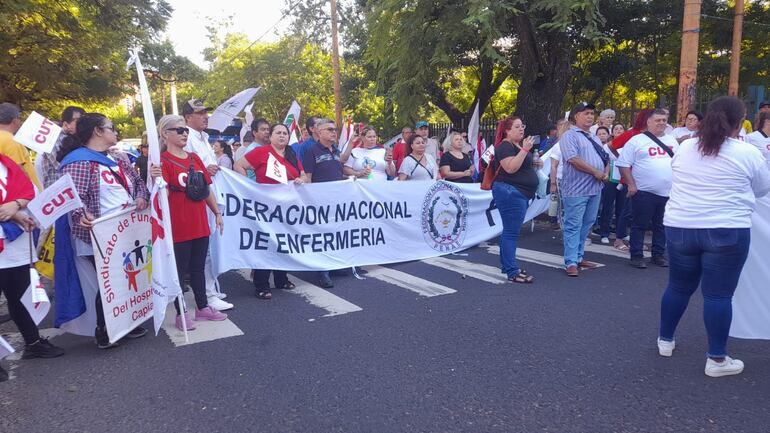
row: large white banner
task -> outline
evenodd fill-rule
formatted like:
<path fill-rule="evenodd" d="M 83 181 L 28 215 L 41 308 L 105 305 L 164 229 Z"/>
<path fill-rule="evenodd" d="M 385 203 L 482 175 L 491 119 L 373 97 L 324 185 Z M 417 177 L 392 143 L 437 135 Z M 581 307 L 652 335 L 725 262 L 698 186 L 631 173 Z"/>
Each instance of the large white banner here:
<path fill-rule="evenodd" d="M 111 343 L 115 342 L 153 315 L 153 291 L 151 285 L 153 254 L 151 234 L 150 210 L 138 211 L 134 208 L 129 209 L 96 219 L 91 232 L 95 255 L 97 274 L 107 332 Z"/>
<path fill-rule="evenodd" d="M 757 200 L 755 212 L 752 216 L 751 241 L 749 254 L 741 275 L 733 300 L 733 318 L 730 333 L 732 337 L 752 339 L 770 339 L 770 267 L 767 263 L 768 249 L 770 242 L 770 197 L 765 197 Z"/>
<path fill-rule="evenodd" d="M 69 173 L 66 173 L 52 185 L 44 190 L 28 203 L 28 209 L 39 223 L 40 227 L 45 228 L 49 228 L 61 216 L 73 210 L 83 207 L 80 197 Z"/>
<path fill-rule="evenodd" d="M 224 235 L 212 237 L 212 254 L 218 274 L 233 269 L 329 270 L 357 266 L 400 262 L 438 256 L 471 247 L 499 235 L 502 229 L 499 213 L 493 203 L 491 192 L 480 190 L 479 184 L 459 184 L 441 181 L 407 181 L 403 182 L 347 181 L 300 185 L 261 185 L 224 168 L 215 178 L 224 224 Z"/>

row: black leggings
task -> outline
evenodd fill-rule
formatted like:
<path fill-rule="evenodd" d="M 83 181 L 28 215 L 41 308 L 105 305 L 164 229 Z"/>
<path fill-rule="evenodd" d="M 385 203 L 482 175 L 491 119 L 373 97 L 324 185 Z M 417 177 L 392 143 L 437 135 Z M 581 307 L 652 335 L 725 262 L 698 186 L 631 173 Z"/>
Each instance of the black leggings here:
<path fill-rule="evenodd" d="M 178 277 L 181 284 L 184 280 L 184 276 L 189 273 L 190 279 L 190 285 L 194 294 L 196 304 L 198 309 L 202 309 L 208 306 L 207 301 L 204 270 L 209 241 L 208 236 L 187 241 L 174 243 L 174 249 L 177 267 Z M 178 302 L 174 302 L 177 314 L 180 314 Z"/>
<path fill-rule="evenodd" d="M 4 293 L 7 300 L 8 308 L 10 316 L 20 331 L 26 344 L 32 344 L 39 340 L 40 336 L 36 325 L 27 310 L 21 302 L 21 298 L 27 289 L 30 283 L 30 275 L 29 264 L 16 267 L 0 269 L 0 292 Z"/>

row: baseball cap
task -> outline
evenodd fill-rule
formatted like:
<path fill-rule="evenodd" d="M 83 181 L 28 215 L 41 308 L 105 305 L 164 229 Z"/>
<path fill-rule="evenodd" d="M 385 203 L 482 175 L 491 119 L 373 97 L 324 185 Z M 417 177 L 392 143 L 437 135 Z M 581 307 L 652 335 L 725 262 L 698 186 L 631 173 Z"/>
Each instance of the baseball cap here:
<path fill-rule="evenodd" d="M 427 121 L 419 121 L 415 124 L 415 128 L 418 128 L 430 126 L 429 125 Z"/>
<path fill-rule="evenodd" d="M 205 106 L 202 100 L 198 99 L 191 99 L 184 104 L 182 108 L 182 115 L 188 115 L 196 112 L 203 111 L 210 111 L 213 109 Z"/>
<path fill-rule="evenodd" d="M 584 101 L 575 105 L 572 109 L 570 113 L 570 116 L 574 116 L 576 114 L 586 110 L 595 110 L 595 106 L 594 105 Z"/>
<path fill-rule="evenodd" d="M 760 101 L 759 107 L 760 109 L 766 106 L 770 106 L 770 100 L 765 100 L 761 102 Z"/>

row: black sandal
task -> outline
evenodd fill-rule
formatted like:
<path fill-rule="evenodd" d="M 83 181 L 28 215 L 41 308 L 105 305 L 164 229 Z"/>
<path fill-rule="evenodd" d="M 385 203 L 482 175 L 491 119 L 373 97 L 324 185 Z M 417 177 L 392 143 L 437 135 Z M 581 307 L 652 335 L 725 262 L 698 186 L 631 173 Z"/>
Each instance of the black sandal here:
<path fill-rule="evenodd" d="M 265 300 L 269 300 L 272 299 L 272 294 L 270 290 L 271 289 L 265 289 L 261 290 L 257 290 L 256 295 L 257 298 Z"/>
<path fill-rule="evenodd" d="M 284 285 L 280 287 L 280 289 L 287 290 L 292 290 L 296 288 L 296 285 L 290 281 L 287 281 Z"/>
<path fill-rule="evenodd" d="M 534 282 L 534 277 L 530 275 L 524 270 L 520 270 L 518 274 L 513 277 L 508 277 L 508 280 L 517 283 L 526 284 L 530 284 Z"/>

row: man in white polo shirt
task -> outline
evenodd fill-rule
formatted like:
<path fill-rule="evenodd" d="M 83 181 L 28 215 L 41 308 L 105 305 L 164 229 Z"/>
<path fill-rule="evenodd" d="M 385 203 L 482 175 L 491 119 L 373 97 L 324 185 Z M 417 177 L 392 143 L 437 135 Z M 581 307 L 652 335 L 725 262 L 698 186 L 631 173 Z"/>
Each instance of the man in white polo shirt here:
<path fill-rule="evenodd" d="M 668 112 L 663 109 L 655 109 L 647 119 L 647 131 L 630 139 L 622 149 L 617 164 L 627 185 L 629 199 L 632 200 L 632 224 L 629 247 L 632 266 L 642 269 L 647 267 L 642 254 L 646 230 L 652 230 L 652 263 L 662 267 L 668 266 L 665 256 L 665 236 L 663 220 L 666 203 L 670 193 L 672 178 L 671 164 L 674 153 L 678 147 L 678 143 L 674 137 L 665 133 L 668 120 Z"/>
<path fill-rule="evenodd" d="M 208 113 L 212 109 L 205 106 L 200 99 L 191 99 L 182 106 L 182 115 L 189 130 L 187 144 L 184 149 L 188 152 L 197 154 L 203 162 L 211 176 L 215 176 L 219 169 L 216 156 L 208 140 L 209 136 L 205 131 L 208 125 Z M 221 300 L 227 295 L 220 292 L 217 279 L 212 270 L 210 254 L 207 254 L 205 270 L 206 284 L 206 290 L 209 306 L 220 311 L 228 310 L 233 308 L 233 304 Z M 213 217 L 209 212 L 209 225 L 213 226 Z M 216 235 L 216 230 L 211 229 L 212 236 Z"/>

